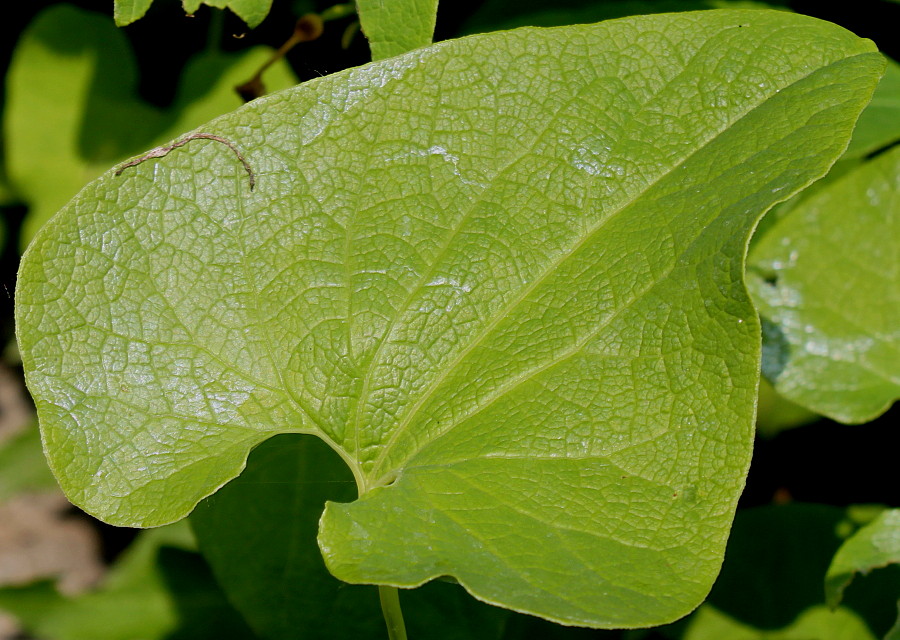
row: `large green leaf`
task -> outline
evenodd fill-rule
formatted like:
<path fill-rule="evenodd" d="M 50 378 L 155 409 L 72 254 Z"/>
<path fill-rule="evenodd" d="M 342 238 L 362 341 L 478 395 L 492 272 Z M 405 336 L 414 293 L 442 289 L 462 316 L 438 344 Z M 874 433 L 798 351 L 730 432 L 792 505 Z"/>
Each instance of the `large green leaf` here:
<path fill-rule="evenodd" d="M 452 41 L 321 79 L 253 103 L 202 128 L 226 142 L 201 138 L 92 183 L 41 232 L 23 259 L 16 298 L 18 337 L 53 469 L 73 502 L 113 523 L 148 526 L 176 520 L 239 472 L 251 447 L 278 432 L 319 434 L 340 453 L 354 474 L 362 498 L 349 504 L 328 503 L 318 538 L 331 572 L 345 581 L 414 586 L 449 573 L 480 599 L 568 623 L 595 626 L 649 625 L 682 616 L 704 597 L 715 576 L 750 456 L 759 360 L 757 316 L 741 281 L 746 240 L 760 213 L 821 176 L 842 151 L 885 63 L 870 44 L 827 22 L 776 12 L 724 11 L 640 17 L 582 27 L 517 31 Z"/>
<path fill-rule="evenodd" d="M 769 322 L 764 328 L 767 350 L 763 370 L 782 396 L 831 418 L 850 423 L 867 422 L 881 413 L 900 395 L 900 335 L 897 330 L 897 310 L 900 306 L 900 147 L 854 169 L 802 201 L 763 236 L 750 254 L 750 286 L 762 314 Z"/>
<path fill-rule="evenodd" d="M 22 246 L 28 243 L 36 231 L 86 183 L 114 163 L 243 104 L 233 87 L 251 76 L 272 52 L 262 47 L 238 54 L 204 53 L 190 60 L 181 77 L 181 85 L 171 108 L 161 112 L 137 97 L 137 71 L 134 57 L 124 37 L 105 16 L 60 4 L 41 13 L 22 35 L 9 71 L 4 127 L 7 146 L 7 170 L 15 191 L 30 207 L 23 229 Z M 266 75 L 267 85 L 274 90 L 290 86 L 297 82 L 285 63 L 279 62 Z"/>
<path fill-rule="evenodd" d="M 362 28 L 369 42 L 373 60 L 378 60 L 398 55 L 431 43 L 436 21 L 438 0 L 356 0 Z"/>

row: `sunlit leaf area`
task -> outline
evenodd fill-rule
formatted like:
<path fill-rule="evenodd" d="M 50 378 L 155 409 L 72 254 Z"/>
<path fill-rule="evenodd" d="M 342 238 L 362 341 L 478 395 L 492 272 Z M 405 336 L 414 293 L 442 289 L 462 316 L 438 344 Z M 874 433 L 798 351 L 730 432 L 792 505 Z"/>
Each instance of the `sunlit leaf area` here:
<path fill-rule="evenodd" d="M 900 3 L 884 0 L 832 4 L 794 0 L 183 0 L 40 0 L 6 13 L 0 23 L 0 99 L 0 640 L 582 640 L 900 640 L 900 496 L 895 461 L 900 359 Z"/>

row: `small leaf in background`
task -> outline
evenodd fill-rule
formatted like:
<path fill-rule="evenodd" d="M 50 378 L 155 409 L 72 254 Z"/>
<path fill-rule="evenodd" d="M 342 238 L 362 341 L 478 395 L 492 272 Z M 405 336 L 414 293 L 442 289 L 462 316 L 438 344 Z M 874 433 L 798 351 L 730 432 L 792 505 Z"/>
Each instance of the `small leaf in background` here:
<path fill-rule="evenodd" d="M 115 24 L 120 27 L 128 25 L 143 17 L 146 13 L 154 0 L 114 0 L 114 16 Z"/>
<path fill-rule="evenodd" d="M 900 146 L 862 164 L 818 190 L 770 228 L 755 245 L 748 258 L 749 286 L 765 321 L 763 371 L 782 396 L 813 411 L 846 423 L 864 422 L 882 414 L 900 394 L 900 335 L 896 329 L 900 304 Z"/>
<path fill-rule="evenodd" d="M 35 398 L 52 466 L 72 502 L 116 524 L 151 526 L 176 520 L 240 472 L 251 448 L 278 432 L 315 433 L 330 442 L 350 466 L 362 496 L 350 504 L 327 503 L 318 539 L 330 572 L 345 581 L 410 587 L 451 575 L 480 600 L 570 624 L 601 627 L 652 625 L 685 615 L 704 598 L 717 573 L 750 458 L 759 366 L 758 320 L 742 280 L 747 238 L 762 212 L 822 176 L 843 150 L 885 64 L 870 43 L 828 23 L 784 12 L 723 11 L 647 16 L 581 27 L 507 32 L 452 41 L 317 80 L 252 103 L 203 127 L 239 147 L 259 178 L 253 192 L 231 148 L 206 140 L 94 181 L 43 229 L 23 259 L 17 291 L 17 326 L 30 389 Z"/>
<path fill-rule="evenodd" d="M 827 603 L 833 608 L 841 603 L 845 590 L 857 573 L 865 575 L 874 569 L 900 564 L 900 509 L 887 509 L 871 522 L 860 529 L 843 543 L 834 556 L 825 578 L 825 590 Z M 893 571 L 894 598 L 900 598 L 900 572 Z M 900 616 L 893 629 L 900 629 Z"/>
<path fill-rule="evenodd" d="M 721 574 L 707 600 L 698 611 L 684 622 L 683 640 L 873 640 L 881 636 L 893 621 L 896 592 L 888 593 L 882 580 L 865 585 L 842 606 L 832 612 L 826 604 L 822 581 L 829 563 L 842 542 L 836 532 L 852 524 L 843 509 L 824 505 L 793 503 L 788 505 L 760 507 L 738 511 Z"/>
<path fill-rule="evenodd" d="M 162 112 L 137 97 L 137 71 L 134 57 L 123 34 L 105 16 L 59 4 L 41 13 L 23 34 L 10 67 L 4 121 L 7 154 L 6 159 L 11 188 L 30 208 L 23 226 L 21 244 L 24 249 L 36 231 L 86 183 L 111 165 L 156 144 L 164 143 L 180 133 L 243 104 L 233 87 L 249 78 L 272 53 L 262 46 L 237 54 L 206 52 L 191 59 L 181 75 L 181 86 L 171 107 Z M 268 70 L 264 80 L 270 89 L 276 90 L 296 84 L 296 79 L 282 60 Z"/>
<path fill-rule="evenodd" d="M 183 0 L 183 6 L 186 13 L 191 14 L 197 11 L 202 4 L 221 9 L 228 8 L 244 21 L 251 29 L 256 27 L 263 21 L 270 11 L 272 0 Z"/>
<path fill-rule="evenodd" d="M 261 638 L 276 640 L 291 637 L 301 628 L 305 639 L 337 640 L 381 637 L 385 630 L 376 587 L 344 584 L 327 572 L 316 542 L 319 519 L 326 500 L 351 501 L 356 497 L 356 485 L 349 467 L 322 440 L 309 436 L 284 435 L 272 438 L 253 450 L 241 475 L 198 506 L 189 517 L 200 547 L 224 591 Z M 509 612 L 476 602 L 457 585 L 436 582 L 414 591 L 401 593 L 409 637 L 442 640 L 494 640 L 499 638 Z"/>
<path fill-rule="evenodd" d="M 186 13 L 190 15 L 196 12 L 202 4 L 221 9 L 229 8 L 251 28 L 255 28 L 263 21 L 270 11 L 272 0 L 183 0 L 182 4 Z M 114 15 L 116 25 L 120 27 L 130 24 L 144 16 L 154 0 L 114 0 Z"/>
<path fill-rule="evenodd" d="M 843 158 L 860 158 L 900 140 L 900 64 L 888 58 L 885 73 L 873 95 L 872 100 L 861 115 L 848 148 Z"/>
<path fill-rule="evenodd" d="M 737 621 L 709 605 L 703 605 L 691 621 L 681 640 L 878 640 L 858 615 L 846 609 L 831 611 L 825 606 L 812 607 L 806 610 L 793 622 L 782 629 L 775 631 L 755 628 Z"/>
<path fill-rule="evenodd" d="M 253 636 L 240 617 L 229 607 L 199 555 L 191 551 L 193 544 L 186 523 L 142 533 L 123 555 L 96 591 L 72 597 L 62 595 L 48 582 L 39 582 L 28 586 L 0 588 L 0 608 L 13 614 L 24 629 L 33 635 L 50 640 L 223 640 L 253 640 Z"/>
<path fill-rule="evenodd" d="M 0 503 L 21 492 L 42 490 L 56 488 L 57 484 L 48 467 L 42 451 L 39 431 L 35 423 L 7 441 L 0 442 Z"/>
<path fill-rule="evenodd" d="M 431 44 L 436 21 L 438 0 L 356 0 L 362 29 L 369 42 L 373 60 L 379 60 L 394 56 Z"/>

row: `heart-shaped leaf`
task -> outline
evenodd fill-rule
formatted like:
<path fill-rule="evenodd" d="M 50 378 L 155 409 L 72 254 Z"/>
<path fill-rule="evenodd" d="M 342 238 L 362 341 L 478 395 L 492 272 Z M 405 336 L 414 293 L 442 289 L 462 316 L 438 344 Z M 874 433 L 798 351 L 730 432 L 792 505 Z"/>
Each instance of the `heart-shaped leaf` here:
<path fill-rule="evenodd" d="M 330 571 L 345 581 L 414 586 L 447 573 L 482 600 L 564 622 L 596 627 L 650 625 L 683 616 L 704 597 L 715 577 L 750 457 L 759 362 L 759 325 L 741 279 L 747 238 L 761 213 L 821 176 L 844 148 L 885 64 L 870 43 L 828 23 L 776 11 L 723 11 L 637 17 L 590 26 L 506 32 L 451 41 L 318 80 L 258 101 L 93 182 L 41 232 L 24 258 L 17 293 L 18 336 L 53 469 L 73 502 L 116 524 L 150 526 L 175 520 L 239 472 L 251 447 L 278 432 L 316 433 L 338 451 L 353 471 L 361 497 L 353 503 L 327 505 L 318 536 Z"/>

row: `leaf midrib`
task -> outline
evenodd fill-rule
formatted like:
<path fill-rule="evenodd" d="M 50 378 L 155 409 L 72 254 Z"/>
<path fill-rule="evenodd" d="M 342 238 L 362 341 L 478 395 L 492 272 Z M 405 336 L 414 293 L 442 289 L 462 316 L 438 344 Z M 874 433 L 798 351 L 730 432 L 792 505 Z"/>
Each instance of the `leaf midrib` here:
<path fill-rule="evenodd" d="M 373 463 L 370 478 L 379 478 L 379 470 L 398 438 L 409 428 L 419 411 L 430 399 L 434 393 L 474 349 L 478 347 L 509 314 L 568 259 L 622 212 L 627 210 L 643 196 L 697 154 L 704 150 L 724 133 L 781 94 L 810 77 L 824 70 L 869 53 L 863 52 L 837 60 L 827 65 L 818 67 L 774 91 L 763 100 L 753 105 L 713 134 L 689 153 L 643 187 L 629 199 L 625 200 L 607 216 L 603 218 L 568 250 L 563 252 L 549 267 L 498 313 L 492 321 L 448 364 L 404 415 Z M 458 426 L 459 422 L 454 421 L 436 435 L 430 442 Z M 580 344 L 573 353 L 565 352 L 564 357 L 569 357 L 585 346 Z M 541 365 L 541 370 L 554 365 L 555 361 Z M 647 290 L 643 290 L 628 304 L 632 304 Z M 653 280 L 648 289 L 658 284 L 659 280 Z M 613 318 L 627 306 L 623 305 Z M 377 479 L 372 486 L 378 486 Z"/>

